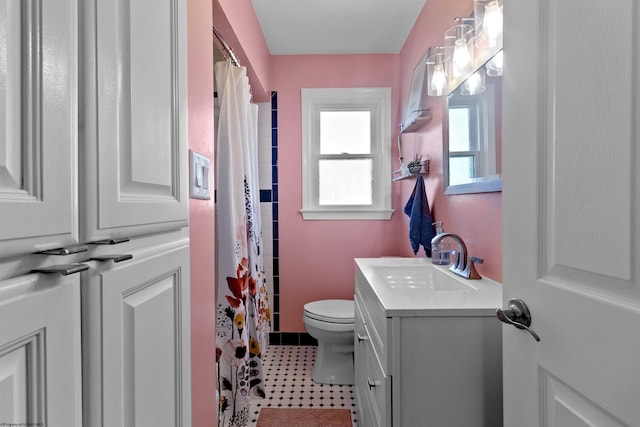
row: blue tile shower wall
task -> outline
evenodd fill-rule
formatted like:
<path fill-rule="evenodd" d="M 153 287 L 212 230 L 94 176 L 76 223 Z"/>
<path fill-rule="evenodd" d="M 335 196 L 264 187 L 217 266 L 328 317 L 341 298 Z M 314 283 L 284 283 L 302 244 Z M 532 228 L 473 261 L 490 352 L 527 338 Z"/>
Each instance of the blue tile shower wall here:
<path fill-rule="evenodd" d="M 273 243 L 273 301 L 274 312 L 273 315 L 272 330 L 275 332 L 280 330 L 279 293 L 279 255 L 279 237 L 277 233 L 278 227 L 278 200 L 277 196 L 278 180 L 278 111 L 277 92 L 271 92 L 271 133 L 272 137 L 271 146 L 271 169 L 272 173 L 271 186 L 271 198 L 273 217 L 272 221 Z"/>
<path fill-rule="evenodd" d="M 271 189 L 260 189 L 260 199 L 265 209 L 268 209 L 268 204 L 271 204 L 272 258 L 272 277 L 266 279 L 271 280 L 273 285 L 271 298 L 272 316 L 272 331 L 269 336 L 269 340 L 271 344 L 282 345 L 317 345 L 317 341 L 305 332 L 280 332 L 280 288 L 279 265 L 279 247 L 278 182 L 278 99 L 277 92 L 271 92 Z"/>

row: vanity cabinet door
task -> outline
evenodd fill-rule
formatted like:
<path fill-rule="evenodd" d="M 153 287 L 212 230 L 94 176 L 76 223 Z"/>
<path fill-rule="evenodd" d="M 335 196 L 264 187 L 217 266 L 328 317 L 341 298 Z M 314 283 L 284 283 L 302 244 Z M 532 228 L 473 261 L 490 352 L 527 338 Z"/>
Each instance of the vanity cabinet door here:
<path fill-rule="evenodd" d="M 0 259 L 14 255 L 63 246 L 77 242 L 77 215 L 74 209 L 75 197 L 75 151 L 77 134 L 77 1 L 48 0 L 40 1 L 0 1 L 0 111 Z"/>
<path fill-rule="evenodd" d="M 373 350 L 369 341 L 370 338 L 366 329 L 361 307 L 361 302 L 357 295 L 354 299 L 355 307 L 355 331 L 354 354 L 355 392 L 359 416 L 362 425 L 373 425 L 372 402 L 368 401 L 367 390 L 367 361 L 369 357 L 369 353 Z"/>
<path fill-rule="evenodd" d="M 392 404 L 391 395 L 391 385 L 392 377 L 385 375 L 373 349 L 369 343 L 367 343 L 367 348 L 364 352 L 364 368 L 366 372 L 364 382 L 361 387 L 363 397 L 362 399 L 369 410 L 367 415 L 370 417 L 370 423 L 366 422 L 362 425 L 367 425 L 385 427 L 391 425 Z"/>
<path fill-rule="evenodd" d="M 367 313 L 365 303 L 362 302 L 362 297 L 357 293 L 355 297 L 355 344 L 354 348 L 355 368 L 355 390 L 359 413 L 364 426 L 378 426 L 383 427 L 391 425 L 391 383 L 392 379 L 390 375 L 385 375 L 378 356 L 372 343 L 371 320 Z"/>
<path fill-rule="evenodd" d="M 84 4 L 82 35 L 83 44 L 81 66 L 83 70 L 80 163 L 82 178 L 84 215 L 81 229 L 85 242 L 111 237 L 127 237 L 186 227 L 188 218 L 188 184 L 186 34 L 186 0 L 118 0 L 108 1 L 88 0 Z"/>
<path fill-rule="evenodd" d="M 0 422 L 4 425 L 40 425 L 50 427 L 81 427 L 81 363 L 80 340 L 80 296 L 78 275 L 67 276 L 31 274 L 0 281 Z"/>
<path fill-rule="evenodd" d="M 188 238 L 152 246 L 147 244 L 129 251 L 134 258 L 121 262 L 88 262 L 90 269 L 83 273 L 82 306 L 83 336 L 84 425 L 95 427 L 128 426 L 147 427 L 189 427 L 191 418 L 189 276 L 189 257 Z M 136 245 L 137 241 L 132 241 L 128 246 Z"/>
<path fill-rule="evenodd" d="M 385 374 L 391 374 L 392 370 L 394 352 L 391 343 L 391 319 L 386 317 L 386 314 L 375 293 L 360 271 L 358 270 L 356 274 L 356 296 L 361 302 L 361 309 L 364 320 L 370 335 L 370 343 L 379 360 Z"/>

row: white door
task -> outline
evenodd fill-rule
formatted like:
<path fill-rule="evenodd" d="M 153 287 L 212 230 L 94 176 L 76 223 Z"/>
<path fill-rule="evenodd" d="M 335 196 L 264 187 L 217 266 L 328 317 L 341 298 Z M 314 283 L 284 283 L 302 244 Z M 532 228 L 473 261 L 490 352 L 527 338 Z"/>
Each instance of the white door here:
<path fill-rule="evenodd" d="M 542 338 L 538 343 L 527 331 L 504 325 L 504 425 L 510 427 L 549 426 L 567 427 L 606 426 L 640 426 L 640 171 L 640 41 L 640 6 L 636 0 L 511 0 L 505 2 L 504 153 L 503 161 L 504 245 L 504 303 L 513 298 L 523 299 L 531 312 L 531 328 Z"/>
<path fill-rule="evenodd" d="M 58 257 L 32 253 L 76 244 L 78 239 L 78 222 L 76 181 L 77 119 L 77 48 L 78 6 L 76 0 L 54 0 L 50 1 L 0 1 L 0 424 L 60 427 L 81 427 L 80 281 L 78 275 L 30 274 L 33 269 L 67 263 Z"/>
<path fill-rule="evenodd" d="M 188 219 L 187 75 L 186 0 L 153 0 L 109 1 L 87 0 L 83 2 L 81 25 L 81 68 L 80 165 L 81 207 L 85 214 L 80 222 L 81 238 L 85 241 L 127 237 L 186 227 Z"/>
<path fill-rule="evenodd" d="M 189 278 L 189 237 L 166 243 L 156 244 L 163 237 L 149 237 L 157 242 L 144 242 L 136 247 L 137 241 L 117 246 L 133 258 L 119 262 L 87 262 L 89 269 L 83 272 L 82 308 L 84 411 L 84 425 L 95 427 L 103 426 L 142 427 L 188 427 L 191 423 L 191 406 Z"/>
<path fill-rule="evenodd" d="M 77 242 L 77 213 L 75 209 L 75 154 L 77 134 L 77 5 L 75 1 L 55 1 L 40 2 L 2 1 L 0 5 L 0 259 L 15 254 L 59 247 Z"/>
<path fill-rule="evenodd" d="M 82 427 L 81 414 L 80 294 L 78 275 L 63 276 L 30 274 L 0 281 L 0 425 L 68 427 Z"/>

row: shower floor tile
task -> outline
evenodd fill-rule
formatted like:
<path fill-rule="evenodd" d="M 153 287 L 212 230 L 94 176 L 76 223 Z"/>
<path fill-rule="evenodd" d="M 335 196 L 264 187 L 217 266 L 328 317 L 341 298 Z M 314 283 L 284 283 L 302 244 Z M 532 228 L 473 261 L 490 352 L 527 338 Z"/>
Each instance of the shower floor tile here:
<path fill-rule="evenodd" d="M 357 427 L 356 406 L 353 386 L 347 385 L 334 385 L 316 384 L 312 381 L 311 376 L 316 350 L 316 346 L 296 346 L 270 345 L 263 355 L 263 363 L 266 398 L 252 400 L 250 409 L 251 419 L 249 426 L 253 427 L 256 425 L 260 409 L 264 407 L 343 409 L 350 409 L 353 422 L 353 427 Z"/>

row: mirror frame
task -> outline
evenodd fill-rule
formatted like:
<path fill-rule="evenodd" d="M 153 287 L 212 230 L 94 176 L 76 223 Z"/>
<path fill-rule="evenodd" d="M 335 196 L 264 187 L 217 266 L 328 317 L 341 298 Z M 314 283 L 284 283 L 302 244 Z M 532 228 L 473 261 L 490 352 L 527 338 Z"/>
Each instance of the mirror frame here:
<path fill-rule="evenodd" d="M 444 195 L 468 194 L 480 193 L 497 192 L 502 192 L 502 175 L 494 176 L 487 178 L 478 178 L 472 182 L 468 183 L 453 185 L 449 185 L 450 180 L 449 171 L 449 95 L 454 91 L 450 91 L 447 95 L 443 96 L 442 113 L 443 156 L 442 160 L 443 170 L 443 191 Z"/>

